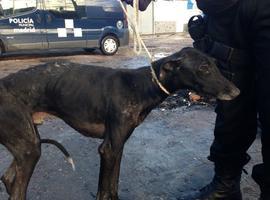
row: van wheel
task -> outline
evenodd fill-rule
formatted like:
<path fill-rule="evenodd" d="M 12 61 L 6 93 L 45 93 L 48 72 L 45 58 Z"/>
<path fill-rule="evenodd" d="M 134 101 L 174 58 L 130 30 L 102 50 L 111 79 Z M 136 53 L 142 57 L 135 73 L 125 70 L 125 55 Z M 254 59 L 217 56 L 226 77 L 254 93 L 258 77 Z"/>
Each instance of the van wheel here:
<path fill-rule="evenodd" d="M 115 36 L 109 35 L 105 37 L 104 37 L 101 42 L 100 48 L 103 54 L 106 55 L 113 55 L 117 52 L 119 45 L 118 39 Z"/>

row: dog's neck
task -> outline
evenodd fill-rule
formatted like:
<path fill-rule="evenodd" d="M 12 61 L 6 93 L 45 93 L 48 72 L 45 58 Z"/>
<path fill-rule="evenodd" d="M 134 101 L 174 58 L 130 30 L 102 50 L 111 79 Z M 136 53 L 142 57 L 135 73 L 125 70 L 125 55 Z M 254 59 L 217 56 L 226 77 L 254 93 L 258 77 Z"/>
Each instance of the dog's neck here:
<path fill-rule="evenodd" d="M 166 77 L 161 78 L 160 76 L 161 72 L 161 63 L 163 62 L 162 58 L 161 60 L 159 60 L 152 62 L 150 67 L 153 68 L 149 70 L 151 70 L 152 78 L 153 82 L 159 87 L 162 92 L 168 96 L 172 94 L 177 90 L 170 80 L 169 78 L 164 78 Z M 154 77 L 155 75 L 156 77 L 156 78 Z"/>
<path fill-rule="evenodd" d="M 171 94 L 163 85 L 160 81 L 158 77 L 157 76 L 156 72 L 153 67 L 151 63 L 151 65 L 150 68 L 153 82 L 155 82 L 164 93 L 168 95 L 172 95 Z"/>

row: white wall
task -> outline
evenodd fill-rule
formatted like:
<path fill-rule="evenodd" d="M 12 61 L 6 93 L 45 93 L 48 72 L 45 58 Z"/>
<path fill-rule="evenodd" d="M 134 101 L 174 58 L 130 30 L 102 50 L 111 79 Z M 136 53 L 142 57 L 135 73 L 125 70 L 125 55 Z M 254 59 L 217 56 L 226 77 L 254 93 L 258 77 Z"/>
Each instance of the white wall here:
<path fill-rule="evenodd" d="M 187 9 L 187 5 L 188 1 L 186 0 L 175 0 L 169 1 L 161 0 L 157 0 L 149 5 L 146 11 L 140 13 L 139 19 L 140 23 L 139 25 L 141 34 L 146 34 L 164 33 L 169 32 L 183 32 L 185 24 L 186 24 L 191 16 L 196 15 L 201 13 L 196 6 L 195 0 L 192 0 L 194 4 L 192 11 Z M 128 6 L 129 13 L 132 13 L 132 10 L 130 6 Z"/>
<path fill-rule="evenodd" d="M 199 14 L 200 12 L 197 8 L 195 2 L 192 10 L 188 10 L 187 7 L 187 1 L 165 1 L 161 0 L 154 3 L 154 10 L 155 10 L 154 14 L 155 22 L 174 22 L 175 24 L 175 31 L 178 32 L 183 32 L 184 26 L 185 23 L 186 25 L 190 17 L 196 14 Z"/>

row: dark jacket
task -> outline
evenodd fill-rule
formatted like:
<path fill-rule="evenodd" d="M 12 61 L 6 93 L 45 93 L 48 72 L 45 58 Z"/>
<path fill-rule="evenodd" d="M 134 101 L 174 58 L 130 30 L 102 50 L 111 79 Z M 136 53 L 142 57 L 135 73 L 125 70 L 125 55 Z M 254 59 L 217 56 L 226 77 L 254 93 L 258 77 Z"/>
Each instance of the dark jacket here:
<path fill-rule="evenodd" d="M 209 14 L 216 14 L 221 12 L 231 7 L 236 3 L 239 1 L 237 0 L 196 0 L 198 8 L 202 10 L 204 13 Z"/>
<path fill-rule="evenodd" d="M 206 29 L 206 35 L 209 35 L 213 40 L 235 48 L 249 50 L 254 46 L 250 44 L 252 44 L 254 39 L 253 35 L 257 31 L 253 29 L 252 24 L 254 24 L 254 18 L 256 14 L 256 6 L 257 2 L 262 2 L 268 0 L 263 0 L 259 1 L 255 0 L 221 0 L 217 1 L 213 0 L 197 0 L 198 6 L 206 15 L 207 24 Z"/>

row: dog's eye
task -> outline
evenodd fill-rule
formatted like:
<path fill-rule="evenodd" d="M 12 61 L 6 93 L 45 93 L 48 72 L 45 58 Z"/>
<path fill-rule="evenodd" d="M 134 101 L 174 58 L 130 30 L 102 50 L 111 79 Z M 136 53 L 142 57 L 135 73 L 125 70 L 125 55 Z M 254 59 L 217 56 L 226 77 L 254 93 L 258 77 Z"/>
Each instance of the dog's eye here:
<path fill-rule="evenodd" d="M 206 74 L 210 74 L 209 66 L 207 65 L 201 65 L 200 67 L 199 65 L 198 71 L 201 73 Z"/>

